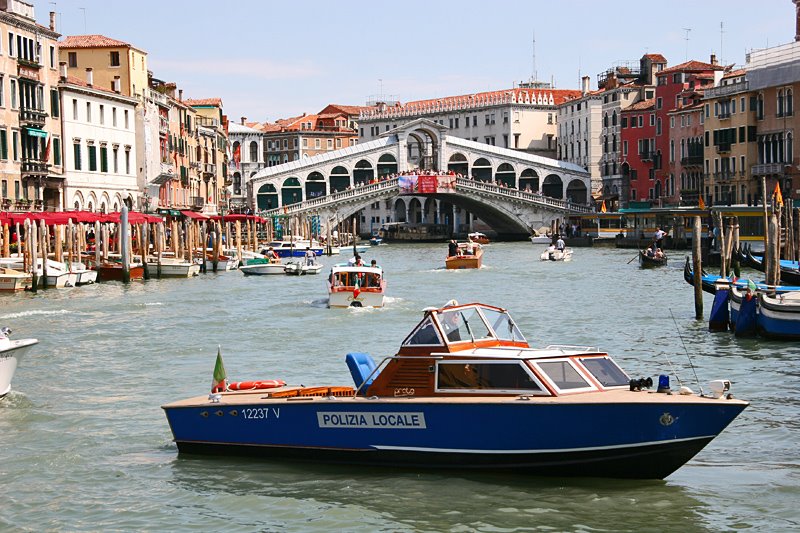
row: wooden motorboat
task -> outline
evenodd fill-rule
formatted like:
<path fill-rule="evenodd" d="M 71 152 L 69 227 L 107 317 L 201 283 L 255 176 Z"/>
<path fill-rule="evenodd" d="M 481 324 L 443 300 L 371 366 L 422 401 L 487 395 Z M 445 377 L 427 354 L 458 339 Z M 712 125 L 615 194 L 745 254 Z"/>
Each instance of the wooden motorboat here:
<path fill-rule="evenodd" d="M 31 274 L 10 268 L 0 267 L 0 291 L 6 291 L 11 292 L 30 289 L 32 285 L 32 276 Z"/>
<path fill-rule="evenodd" d="M 482 263 L 483 250 L 480 244 L 475 244 L 472 255 L 467 253 L 467 245 L 464 243 L 458 243 L 459 255 L 453 256 L 448 256 L 446 259 L 446 269 L 481 269 Z"/>
<path fill-rule="evenodd" d="M 213 454 L 411 468 L 427 468 L 539 475 L 655 479 L 663 479 L 696 455 L 743 411 L 749 403 L 731 397 L 729 380 L 713 380 L 701 395 L 685 387 L 671 391 L 669 374 L 658 377 L 658 392 L 647 392 L 654 382 L 651 378 L 631 379 L 606 352 L 587 346 L 559 345 L 531 348 L 506 310 L 479 303 L 462 305 L 452 302 L 441 308 L 428 308 L 396 352 L 377 363 L 366 353 L 348 353 L 345 359 L 353 379 L 352 385 L 289 386 L 276 379 L 228 387 L 220 356 L 215 367 L 212 392 L 163 405 L 179 454 Z"/>
<path fill-rule="evenodd" d="M 96 269 L 98 273 L 97 277 L 98 281 L 123 281 L 123 269 L 121 263 L 110 262 L 100 263 Z M 144 267 L 142 263 L 131 263 L 129 267 L 130 277 L 131 280 L 140 280 L 144 278 Z"/>
<path fill-rule="evenodd" d="M 490 243 L 490 239 L 484 234 L 480 232 L 473 232 L 468 234 L 468 238 L 473 242 L 483 245 Z"/>

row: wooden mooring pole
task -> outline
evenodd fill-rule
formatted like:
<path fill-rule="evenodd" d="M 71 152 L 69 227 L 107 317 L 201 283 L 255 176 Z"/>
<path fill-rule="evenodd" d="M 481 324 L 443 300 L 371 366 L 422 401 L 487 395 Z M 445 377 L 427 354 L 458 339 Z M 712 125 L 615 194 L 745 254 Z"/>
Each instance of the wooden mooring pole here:
<path fill-rule="evenodd" d="M 693 261 L 694 300 L 695 306 L 695 318 L 699 320 L 703 319 L 702 272 L 701 245 L 702 222 L 700 216 L 694 216 L 694 222 L 692 239 Z"/>

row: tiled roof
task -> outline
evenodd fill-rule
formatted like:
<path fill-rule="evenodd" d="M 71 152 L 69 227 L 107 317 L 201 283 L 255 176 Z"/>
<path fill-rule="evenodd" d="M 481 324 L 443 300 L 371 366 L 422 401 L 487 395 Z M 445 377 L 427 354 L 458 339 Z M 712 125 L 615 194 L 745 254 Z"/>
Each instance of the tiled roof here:
<path fill-rule="evenodd" d="M 353 106 L 349 105 L 329 104 L 323 111 L 332 111 L 336 110 L 349 115 L 353 115 L 357 116 L 360 112 L 365 110 L 373 108 L 369 106 Z"/>
<path fill-rule="evenodd" d="M 192 107 L 197 106 L 213 106 L 222 107 L 222 102 L 221 98 L 208 98 L 204 99 L 189 99 L 183 100 L 184 104 Z"/>
<path fill-rule="evenodd" d="M 737 77 L 742 76 L 746 74 L 746 69 L 742 68 L 743 69 L 739 69 L 731 71 L 727 73 L 723 76 L 723 79 Z"/>
<path fill-rule="evenodd" d="M 321 119 L 337 118 L 336 117 L 346 116 L 346 113 L 324 113 L 317 116 Z"/>
<path fill-rule="evenodd" d="M 523 102 L 527 101 L 533 103 L 542 100 L 542 105 L 549 105 L 549 94 L 553 97 L 553 105 L 559 105 L 565 102 L 582 96 L 581 90 L 515 88 L 506 90 L 491 91 L 458 96 L 454 96 L 408 102 L 401 107 L 407 110 L 417 108 L 425 108 L 433 106 L 438 106 L 458 105 L 464 103 L 484 102 L 489 105 L 492 101 L 503 99 L 509 96 L 514 96 L 517 102 Z"/>
<path fill-rule="evenodd" d="M 663 55 L 659 54 L 645 54 L 645 56 L 644 57 L 658 63 L 667 63 L 667 60 Z"/>
<path fill-rule="evenodd" d="M 133 47 L 130 44 L 98 34 L 93 34 L 89 35 L 79 35 L 69 36 L 58 43 L 60 48 L 97 48 L 120 47 Z"/>
<path fill-rule="evenodd" d="M 653 98 L 651 99 L 643 100 L 632 105 L 623 110 L 624 112 L 631 111 L 641 111 L 649 109 L 655 107 L 655 99 Z"/>
<path fill-rule="evenodd" d="M 657 76 L 682 71 L 694 71 L 717 70 L 724 70 L 724 67 L 720 65 L 714 65 L 709 63 L 705 63 L 700 61 L 692 60 L 679 64 L 656 73 Z"/>

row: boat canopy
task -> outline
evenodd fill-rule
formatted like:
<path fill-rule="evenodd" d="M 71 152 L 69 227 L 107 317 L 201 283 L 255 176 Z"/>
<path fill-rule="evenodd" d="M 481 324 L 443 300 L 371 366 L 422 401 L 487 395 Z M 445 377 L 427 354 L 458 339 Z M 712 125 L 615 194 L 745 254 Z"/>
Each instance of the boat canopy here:
<path fill-rule="evenodd" d="M 403 346 L 412 347 L 456 345 L 464 342 L 485 344 L 509 344 L 527 346 L 527 342 L 509 314 L 503 309 L 481 304 L 468 304 L 451 306 L 427 311 L 425 317 L 405 340 Z"/>

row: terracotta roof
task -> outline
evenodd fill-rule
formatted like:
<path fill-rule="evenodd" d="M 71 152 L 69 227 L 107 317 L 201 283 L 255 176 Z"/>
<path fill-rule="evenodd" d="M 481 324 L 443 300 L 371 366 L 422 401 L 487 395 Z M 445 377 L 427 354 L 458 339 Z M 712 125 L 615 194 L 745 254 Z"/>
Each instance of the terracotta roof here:
<path fill-rule="evenodd" d="M 682 71 L 695 71 L 718 70 L 724 70 L 724 67 L 720 65 L 714 65 L 709 63 L 705 63 L 700 61 L 692 60 L 679 64 L 656 73 L 657 76 Z"/>
<path fill-rule="evenodd" d="M 641 111 L 649 109 L 655 107 L 655 98 L 643 100 L 632 105 L 623 110 L 623 112 L 632 111 Z"/>
<path fill-rule="evenodd" d="M 222 102 L 221 98 L 208 98 L 204 99 L 188 99 L 181 101 L 186 105 L 194 107 L 195 106 L 213 106 L 222 107 Z"/>
<path fill-rule="evenodd" d="M 60 48 L 97 48 L 120 47 L 133 47 L 130 44 L 98 34 L 93 34 L 89 35 L 79 35 L 69 36 L 58 43 Z"/>
<path fill-rule="evenodd" d="M 739 69 L 726 73 L 723 77 L 723 79 L 737 77 L 741 76 L 746 75 L 746 69 L 742 68 L 743 69 Z"/>
<path fill-rule="evenodd" d="M 649 59 L 653 61 L 654 62 L 663 63 L 667 63 L 667 60 L 663 55 L 659 54 L 645 54 L 644 57 Z"/>
<path fill-rule="evenodd" d="M 317 116 L 321 119 L 336 118 L 336 117 L 347 116 L 347 114 L 342 112 L 343 113 L 326 113 L 320 114 Z"/>
<path fill-rule="evenodd" d="M 322 112 L 337 110 L 348 115 L 359 115 L 360 112 L 364 110 L 372 109 L 372 106 L 356 106 L 348 105 L 330 104 L 324 108 Z"/>
<path fill-rule="evenodd" d="M 440 105 L 457 105 L 465 103 L 484 102 L 489 105 L 494 101 L 513 95 L 518 102 L 527 100 L 532 103 L 536 103 L 540 97 L 544 99 L 543 105 L 549 105 L 549 95 L 553 96 L 553 105 L 559 105 L 565 102 L 582 96 L 581 90 L 513 88 L 513 89 L 483 92 L 466 95 L 454 96 L 408 102 L 401 107 L 405 109 L 423 108 Z"/>

